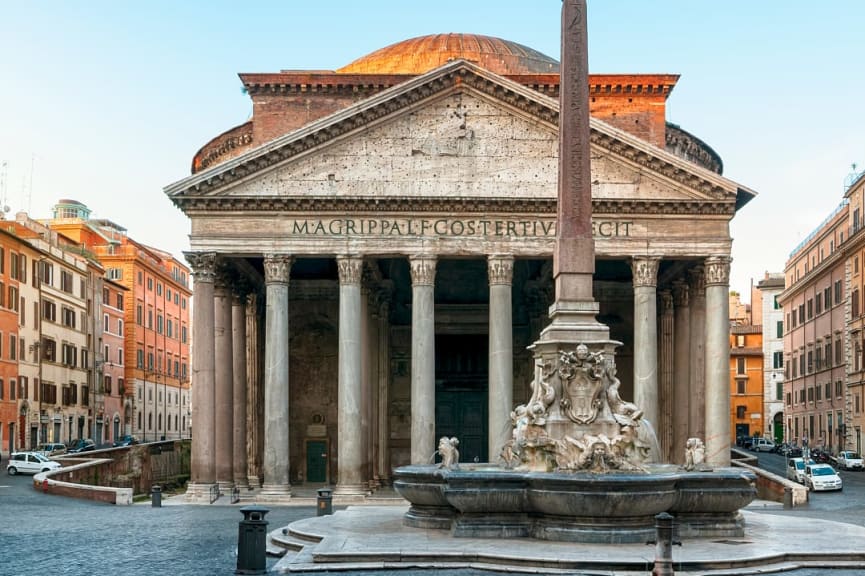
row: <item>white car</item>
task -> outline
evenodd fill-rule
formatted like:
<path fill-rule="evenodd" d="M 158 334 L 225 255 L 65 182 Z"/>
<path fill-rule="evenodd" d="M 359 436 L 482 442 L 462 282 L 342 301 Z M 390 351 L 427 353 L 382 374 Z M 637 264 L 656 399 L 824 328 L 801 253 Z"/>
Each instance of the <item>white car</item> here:
<path fill-rule="evenodd" d="M 18 452 L 11 454 L 7 467 L 7 474 L 14 475 L 21 473 L 35 474 L 57 469 L 61 467 L 60 463 L 49 459 L 41 454 L 36 452 Z"/>
<path fill-rule="evenodd" d="M 865 465 L 863 465 L 863 459 L 857 452 L 851 451 L 841 451 L 835 459 L 839 468 L 846 470 L 861 470 L 865 469 Z"/>
<path fill-rule="evenodd" d="M 825 464 L 810 464 L 805 467 L 805 483 L 812 491 L 837 490 L 843 490 L 842 481 L 832 466 Z"/>
<path fill-rule="evenodd" d="M 775 447 L 775 443 L 771 440 L 764 438 L 755 438 L 750 447 L 751 451 L 757 451 L 770 452 L 774 451 Z"/>

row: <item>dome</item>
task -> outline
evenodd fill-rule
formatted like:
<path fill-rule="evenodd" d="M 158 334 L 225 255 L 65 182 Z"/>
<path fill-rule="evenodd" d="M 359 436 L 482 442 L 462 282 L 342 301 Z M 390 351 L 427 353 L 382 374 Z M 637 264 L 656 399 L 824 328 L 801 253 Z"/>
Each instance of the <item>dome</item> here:
<path fill-rule="evenodd" d="M 559 62 L 548 56 L 518 43 L 487 36 L 472 34 L 451 33 L 422 36 L 395 43 L 364 56 L 337 70 L 340 73 L 371 74 L 422 74 L 453 60 L 462 59 L 472 62 L 496 74 L 505 75 L 559 73 Z"/>

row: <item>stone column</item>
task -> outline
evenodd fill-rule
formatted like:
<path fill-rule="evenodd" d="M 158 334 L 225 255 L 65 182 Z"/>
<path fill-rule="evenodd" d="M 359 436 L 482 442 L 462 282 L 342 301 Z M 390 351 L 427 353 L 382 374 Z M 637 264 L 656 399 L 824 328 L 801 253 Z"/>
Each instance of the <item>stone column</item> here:
<path fill-rule="evenodd" d="M 697 266 L 689 272 L 690 276 L 689 296 L 691 321 L 690 326 L 690 344 L 691 372 L 690 377 L 691 391 L 690 395 L 689 436 L 694 437 L 705 438 L 705 329 L 706 310 L 705 289 L 705 271 L 703 266 Z"/>
<path fill-rule="evenodd" d="M 513 333 L 512 310 L 512 285 L 514 258 L 509 255 L 490 255 L 488 259 L 489 297 L 489 337 L 488 442 L 488 462 L 497 462 L 504 445 L 512 436 L 510 413 L 513 409 Z"/>
<path fill-rule="evenodd" d="M 658 347 L 657 332 L 658 328 L 657 307 L 657 276 L 660 258 L 659 257 L 634 257 L 631 263 L 633 278 L 634 302 L 634 403 L 644 411 L 644 417 L 656 431 L 660 429 L 659 412 L 658 365 Z"/>
<path fill-rule="evenodd" d="M 246 313 L 247 401 L 247 443 L 249 452 L 248 467 L 248 475 L 249 485 L 255 489 L 261 486 L 261 471 L 264 443 L 263 425 L 264 403 L 262 374 L 261 341 L 261 325 L 259 311 L 260 297 L 253 292 L 246 297 Z"/>
<path fill-rule="evenodd" d="M 674 389 L 674 315 L 673 296 L 671 290 L 663 290 L 659 293 L 661 305 L 661 310 L 659 326 L 660 336 L 659 355 L 660 377 L 660 421 L 656 430 L 665 462 L 672 462 L 673 435 Z"/>
<path fill-rule="evenodd" d="M 266 295 L 265 341 L 265 364 L 264 371 L 265 385 L 264 446 L 262 494 L 277 499 L 290 497 L 289 420 L 289 303 L 288 292 L 291 259 L 288 255 L 266 254 L 264 260 Z"/>
<path fill-rule="evenodd" d="M 436 258 L 429 256 L 411 256 L 410 261 L 413 300 L 412 309 L 411 403 L 411 464 L 424 464 L 430 462 L 436 448 L 435 437 L 435 337 L 434 292 Z"/>
<path fill-rule="evenodd" d="M 186 259 L 191 265 L 194 279 L 193 304 L 193 334 L 206 335 L 192 340 L 192 421 L 195 427 L 192 433 L 190 481 L 187 491 L 187 499 L 194 501 L 209 501 L 210 487 L 216 483 L 215 459 L 214 378 L 214 339 L 206 336 L 212 334 L 214 329 L 214 283 L 216 271 L 216 253 L 185 253 Z"/>
<path fill-rule="evenodd" d="M 234 485 L 241 487 L 248 488 L 247 408 L 247 372 L 246 311 L 245 306 L 246 296 L 242 291 L 232 293 L 231 323 L 232 331 L 232 364 L 233 386 L 233 473 Z"/>
<path fill-rule="evenodd" d="M 378 419 L 377 454 L 377 466 L 379 482 L 383 485 L 390 485 L 389 408 L 390 362 L 390 335 L 389 314 L 391 293 L 383 289 L 378 292 L 378 344 L 377 348 L 378 376 L 378 393 L 377 398 L 378 406 L 377 415 Z"/>
<path fill-rule="evenodd" d="M 362 408 L 361 387 L 362 380 L 361 343 L 362 332 L 361 311 L 361 279 L 363 259 L 358 257 L 343 256 L 337 258 L 340 287 L 339 309 L 338 404 L 338 478 L 334 494 L 343 495 L 364 495 L 362 467 L 363 458 L 362 429 L 361 412 Z"/>
<path fill-rule="evenodd" d="M 673 427 L 672 463 L 684 463 L 684 451 L 688 435 L 690 395 L 690 364 L 689 360 L 690 348 L 690 319 L 688 286 L 683 280 L 677 280 L 673 282 L 674 312 L 674 346 Z"/>
<path fill-rule="evenodd" d="M 217 275 L 214 293 L 214 322 L 213 333 L 215 353 L 215 410 L 216 424 L 215 431 L 216 477 L 221 493 L 229 493 L 233 486 L 233 372 L 231 305 L 230 278 L 228 273 L 224 271 Z"/>
<path fill-rule="evenodd" d="M 727 256 L 713 256 L 705 260 L 706 310 L 705 333 L 706 339 L 705 350 L 706 438 L 705 442 L 707 463 L 717 466 L 730 466 L 730 371 L 729 360 L 730 356 L 729 333 L 729 276 L 731 259 Z"/>

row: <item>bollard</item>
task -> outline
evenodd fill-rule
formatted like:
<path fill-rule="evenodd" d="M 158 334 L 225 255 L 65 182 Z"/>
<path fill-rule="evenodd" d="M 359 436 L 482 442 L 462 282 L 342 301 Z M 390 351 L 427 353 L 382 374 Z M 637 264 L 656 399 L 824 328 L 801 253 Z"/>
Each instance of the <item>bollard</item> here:
<path fill-rule="evenodd" d="M 322 488 L 317 490 L 318 497 L 317 500 L 317 516 L 330 515 L 333 513 L 332 508 L 332 489 L 328 488 Z"/>
<path fill-rule="evenodd" d="M 665 512 L 663 512 L 655 516 L 655 522 L 656 536 L 654 542 L 649 542 L 649 544 L 654 543 L 656 547 L 654 565 L 652 572 L 652 576 L 674 576 L 672 556 L 672 545 L 677 545 L 681 546 L 681 542 L 673 542 L 673 516 Z"/>
<path fill-rule="evenodd" d="M 161 499 L 162 501 L 161 492 L 161 487 L 158 485 L 154 485 L 151 487 L 152 507 L 161 507 Z"/>
<path fill-rule="evenodd" d="M 239 509 L 245 518 L 239 522 L 237 553 L 237 566 L 235 574 L 253 575 L 266 574 L 266 552 L 267 522 L 263 517 L 270 511 L 266 508 L 255 505 L 250 505 Z"/>
<path fill-rule="evenodd" d="M 784 489 L 783 506 L 784 509 L 789 509 L 793 508 L 793 495 L 792 488 L 787 485 Z"/>

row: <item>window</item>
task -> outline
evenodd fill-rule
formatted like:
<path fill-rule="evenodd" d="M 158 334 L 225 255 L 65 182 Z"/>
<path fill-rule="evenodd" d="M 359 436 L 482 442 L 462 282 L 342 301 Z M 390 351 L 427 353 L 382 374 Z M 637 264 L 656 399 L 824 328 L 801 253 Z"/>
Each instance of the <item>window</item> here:
<path fill-rule="evenodd" d="M 160 296 L 162 295 L 163 287 L 161 283 L 157 283 L 157 295 Z"/>
<path fill-rule="evenodd" d="M 737 394 L 742 395 L 746 394 L 746 381 L 744 380 L 737 380 Z"/>
<path fill-rule="evenodd" d="M 74 345 L 66 343 L 62 343 L 62 354 L 61 363 L 64 365 L 73 367 L 77 366 L 77 349 Z"/>
<path fill-rule="evenodd" d="M 841 280 L 837 280 L 834 285 L 834 301 L 839 304 L 842 300 L 842 284 Z"/>
<path fill-rule="evenodd" d="M 114 267 L 115 268 L 107 268 L 105 277 L 110 280 L 121 281 L 122 279 L 122 268 L 118 268 Z"/>
<path fill-rule="evenodd" d="M 44 260 L 39 262 L 40 274 L 39 280 L 40 278 L 41 283 L 53 286 L 53 264 Z"/>
<path fill-rule="evenodd" d="M 53 339 L 45 338 L 42 342 L 42 360 L 52 362 L 56 360 L 56 343 Z"/>
<path fill-rule="evenodd" d="M 741 376 L 746 374 L 745 367 L 745 359 L 744 357 L 740 357 L 736 359 L 737 363 L 737 369 L 736 374 Z"/>
<path fill-rule="evenodd" d="M 61 290 L 67 293 L 72 293 L 73 289 L 73 275 L 69 272 L 61 269 Z"/>
<path fill-rule="evenodd" d="M 47 320 L 54 322 L 56 321 L 56 305 L 52 302 L 47 300 L 43 302 L 43 312 L 42 317 Z"/>
<path fill-rule="evenodd" d="M 104 393 L 109 394 L 111 394 L 112 390 L 112 377 L 109 375 L 105 375 L 103 384 L 104 386 Z"/>
<path fill-rule="evenodd" d="M 746 410 L 746 406 L 745 406 L 740 405 L 736 406 L 736 418 L 739 419 L 743 419 L 745 418 Z"/>
<path fill-rule="evenodd" d="M 805 322 L 804 310 L 805 310 L 804 304 L 800 304 L 798 308 L 798 321 L 800 324 Z"/>
<path fill-rule="evenodd" d="M 152 309 L 148 309 L 147 314 L 147 323 L 146 327 L 149 329 L 153 329 L 153 311 Z"/>
<path fill-rule="evenodd" d="M 124 307 L 124 302 L 123 295 L 119 293 L 116 296 L 117 305 L 116 306 L 117 308 L 122 310 Z"/>
<path fill-rule="evenodd" d="M 157 333 L 162 335 L 163 331 L 163 324 L 164 319 L 162 315 L 158 315 L 157 320 Z"/>
<path fill-rule="evenodd" d="M 17 280 L 20 279 L 20 267 L 19 256 L 17 253 L 10 251 L 10 277 Z"/>
<path fill-rule="evenodd" d="M 843 393 L 843 388 L 842 381 L 838 380 L 840 381 L 836 381 L 835 386 L 835 396 L 839 398 L 842 397 Z"/>
<path fill-rule="evenodd" d="M 81 349 L 81 367 L 86 370 L 90 368 L 89 361 L 89 349 Z"/>
<path fill-rule="evenodd" d="M 122 367 L 124 363 L 124 359 L 123 356 L 124 352 L 122 348 L 118 348 L 118 364 Z"/>
<path fill-rule="evenodd" d="M 778 321 L 776 324 L 776 337 L 778 338 L 782 338 L 783 336 L 783 321 Z"/>
<path fill-rule="evenodd" d="M 182 325 L 181 330 L 181 342 L 186 344 L 187 340 L 187 327 Z"/>
<path fill-rule="evenodd" d="M 144 354 L 143 350 L 139 349 L 136 352 L 136 367 L 140 369 L 144 367 Z"/>
<path fill-rule="evenodd" d="M 137 278 L 137 282 L 140 286 L 143 282 L 143 275 L 141 271 L 138 271 Z M 140 428 L 140 423 L 139 426 Z"/>
<path fill-rule="evenodd" d="M 108 314 L 104 314 L 103 321 L 103 328 L 104 332 L 110 332 L 110 329 L 109 318 Z"/>
<path fill-rule="evenodd" d="M 807 373 L 809 374 L 813 372 L 814 371 L 813 356 L 813 351 L 809 350 L 807 353 Z"/>
<path fill-rule="evenodd" d="M 812 313 L 814 312 L 813 308 L 813 299 L 809 299 L 807 302 L 807 319 L 812 319 L 814 314 Z"/>
<path fill-rule="evenodd" d="M 822 311 L 822 293 L 818 292 L 815 296 L 815 312 L 818 316 Z"/>
<path fill-rule="evenodd" d="M 138 325 L 142 325 L 143 317 L 143 309 L 142 304 L 138 303 L 136 307 L 136 324 Z"/>
<path fill-rule="evenodd" d="M 12 361 L 17 359 L 17 353 L 18 349 L 17 338 L 15 334 L 10 334 L 9 339 L 10 342 L 9 357 Z"/>
<path fill-rule="evenodd" d="M 154 355 L 152 352 L 148 352 L 147 359 L 147 369 L 151 371 L 153 371 L 154 367 Z"/>
<path fill-rule="evenodd" d="M 835 365 L 838 365 L 842 364 L 843 360 L 842 358 L 843 350 L 841 343 L 841 339 L 838 335 L 835 342 Z"/>
<path fill-rule="evenodd" d="M 815 388 L 815 400 L 820 402 L 821 398 L 822 386 L 818 384 Z"/>
<path fill-rule="evenodd" d="M 825 394 L 824 395 L 827 400 L 831 399 L 831 383 L 827 382 L 824 389 Z"/>
<path fill-rule="evenodd" d="M 102 301 L 104 305 L 106 305 L 110 306 L 110 292 L 107 288 L 103 288 Z"/>
<path fill-rule="evenodd" d="M 852 290 L 851 297 L 851 314 L 855 317 L 859 316 L 860 312 L 859 290 L 857 289 Z"/>
<path fill-rule="evenodd" d="M 122 319 L 118 319 L 117 326 L 117 334 L 122 336 L 123 334 L 123 321 Z"/>
<path fill-rule="evenodd" d="M 153 291 L 153 279 L 150 277 L 148 277 L 147 280 L 147 290 L 152 291 Z"/>
<path fill-rule="evenodd" d="M 62 324 L 67 327 L 74 328 L 76 327 L 76 315 L 75 311 L 64 306 L 61 308 L 62 316 Z"/>

